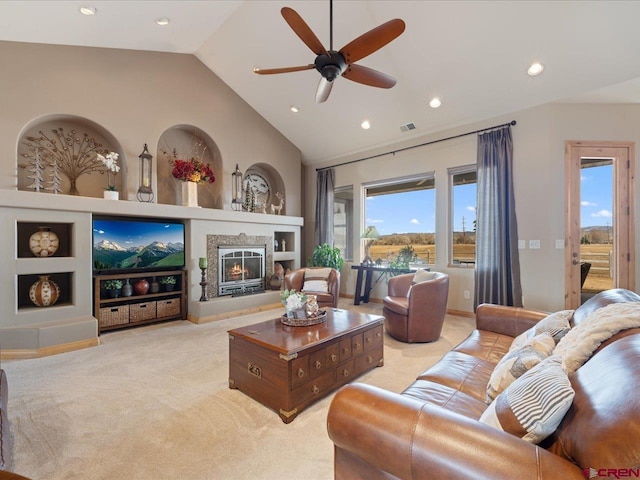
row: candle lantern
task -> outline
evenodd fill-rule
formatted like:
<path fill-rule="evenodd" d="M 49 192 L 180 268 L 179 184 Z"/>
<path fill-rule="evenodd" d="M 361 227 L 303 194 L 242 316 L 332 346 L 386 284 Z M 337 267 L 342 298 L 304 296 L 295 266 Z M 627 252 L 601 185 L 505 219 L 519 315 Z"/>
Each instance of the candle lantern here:
<path fill-rule="evenodd" d="M 237 211 L 242 210 L 243 201 L 242 190 L 242 183 L 243 175 L 239 168 L 238 164 L 236 164 L 235 170 L 232 174 L 232 209 Z"/>
<path fill-rule="evenodd" d="M 137 199 L 142 202 L 152 202 L 154 198 L 154 194 L 151 186 L 152 184 L 152 156 L 148 150 L 146 142 L 144 145 L 143 152 L 139 155 L 140 167 L 140 184 L 137 193 Z"/>

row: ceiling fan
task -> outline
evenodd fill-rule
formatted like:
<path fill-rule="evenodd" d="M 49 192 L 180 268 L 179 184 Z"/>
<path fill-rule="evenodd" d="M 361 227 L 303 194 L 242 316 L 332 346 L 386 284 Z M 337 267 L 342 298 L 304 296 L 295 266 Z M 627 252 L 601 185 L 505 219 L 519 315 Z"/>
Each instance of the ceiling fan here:
<path fill-rule="evenodd" d="M 316 103 L 325 102 L 328 98 L 336 78 L 342 76 L 352 81 L 371 86 L 382 88 L 391 88 L 396 84 L 396 80 L 391 76 L 370 68 L 354 64 L 359 60 L 373 53 L 392 41 L 405 31 L 405 23 L 400 19 L 393 19 L 369 31 L 353 40 L 338 51 L 333 50 L 333 0 L 330 0 L 330 47 L 327 51 L 318 38 L 296 11 L 288 7 L 282 7 L 281 13 L 285 20 L 296 34 L 317 56 L 314 63 L 302 66 L 268 69 L 255 68 L 254 72 L 261 75 L 285 73 L 315 69 L 322 75 L 316 91 Z"/>

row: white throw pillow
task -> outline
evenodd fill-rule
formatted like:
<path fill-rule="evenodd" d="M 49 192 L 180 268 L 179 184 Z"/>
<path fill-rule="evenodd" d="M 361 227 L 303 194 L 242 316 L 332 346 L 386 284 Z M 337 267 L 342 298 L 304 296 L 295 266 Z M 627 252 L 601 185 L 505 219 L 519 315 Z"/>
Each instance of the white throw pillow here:
<path fill-rule="evenodd" d="M 328 279 L 332 270 L 331 268 L 305 268 L 304 284 L 302 290 L 302 291 L 328 293 Z"/>
<path fill-rule="evenodd" d="M 511 351 L 521 347 L 528 339 L 532 338 L 541 333 L 546 332 L 551 334 L 557 344 L 571 328 L 569 322 L 573 314 L 574 310 L 563 310 L 551 314 L 541 320 L 535 325 L 515 338 L 511 346 L 509 351 Z"/>
<path fill-rule="evenodd" d="M 304 292 L 317 292 L 328 293 L 328 282 L 324 280 L 305 280 L 302 290 Z"/>
<path fill-rule="evenodd" d="M 417 270 L 412 281 L 413 284 L 415 284 L 435 279 L 437 275 L 437 272 L 432 272 L 422 269 L 418 270 Z"/>
<path fill-rule="evenodd" d="M 507 353 L 499 362 L 492 373 L 486 389 L 486 402 L 490 403 L 503 391 L 517 379 L 529 370 L 551 355 L 555 347 L 555 342 L 552 336 L 547 331 L 526 341 L 522 347 L 513 350 Z"/>
<path fill-rule="evenodd" d="M 562 367 L 560 357 L 554 355 L 546 359 L 521 376 L 496 398 L 480 417 L 479 421 L 500 430 L 510 433 L 531 443 L 539 443 L 555 431 L 558 427 L 572 403 L 575 393 L 565 372 Z"/>

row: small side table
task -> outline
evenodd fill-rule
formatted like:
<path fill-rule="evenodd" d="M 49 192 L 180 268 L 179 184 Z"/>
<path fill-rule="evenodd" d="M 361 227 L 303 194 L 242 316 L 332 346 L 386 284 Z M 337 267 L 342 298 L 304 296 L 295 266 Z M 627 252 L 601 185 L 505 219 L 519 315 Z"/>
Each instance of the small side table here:
<path fill-rule="evenodd" d="M 354 295 L 354 305 L 359 305 L 361 301 L 368 304 L 371 291 L 379 281 L 385 273 L 392 272 L 399 274 L 416 272 L 416 269 L 400 269 L 374 265 L 352 265 L 350 269 L 358 270 L 355 290 Z M 374 283 L 372 279 L 374 272 L 379 272 L 379 276 Z M 364 294 L 362 293 L 363 273 L 364 275 Z"/>

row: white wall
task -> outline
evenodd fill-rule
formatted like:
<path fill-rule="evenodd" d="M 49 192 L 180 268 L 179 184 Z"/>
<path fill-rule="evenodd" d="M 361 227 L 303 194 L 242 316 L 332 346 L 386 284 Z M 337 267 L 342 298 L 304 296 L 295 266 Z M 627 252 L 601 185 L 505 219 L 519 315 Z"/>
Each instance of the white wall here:
<path fill-rule="evenodd" d="M 519 238 L 527 241 L 534 239 L 542 241 L 540 250 L 520 249 L 521 276 L 525 307 L 554 311 L 564 308 L 564 249 L 555 249 L 555 239 L 564 240 L 564 198 L 565 192 L 564 169 L 565 140 L 614 140 L 640 142 L 640 105 L 607 105 L 551 104 L 529 109 L 505 116 L 428 136 L 415 138 L 407 142 L 324 163 L 322 167 L 418 144 L 516 120 L 518 124 L 512 128 L 514 144 L 514 178 Z M 474 278 L 472 269 L 448 268 L 448 191 L 447 168 L 476 163 L 477 136 L 472 135 L 336 168 L 336 186 L 354 185 L 354 218 L 361 229 L 364 224 L 361 185 L 366 182 L 426 172 L 435 171 L 436 181 L 436 227 L 438 234 L 436 250 L 437 264 L 432 269 L 450 274 L 449 309 L 471 312 L 473 307 Z M 347 267 L 343 270 L 343 293 L 354 294 L 355 277 Z M 309 199 L 315 198 L 315 169 L 305 179 Z M 305 208 L 306 225 L 314 225 L 315 202 L 310 201 Z M 305 231 L 306 248 L 310 252 L 314 246 L 313 233 L 310 228 Z M 386 285 L 382 282 L 371 295 L 381 300 L 386 294 Z M 355 258 L 360 258 L 361 243 L 357 237 L 354 243 Z M 640 234 L 638 221 L 636 227 L 636 251 L 638 251 Z M 461 293 L 465 290 L 471 291 L 471 298 L 466 301 Z M 640 271 L 636 265 L 636 278 Z"/>

